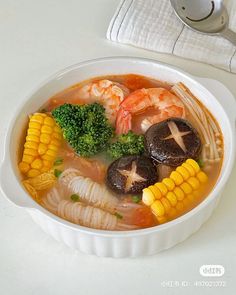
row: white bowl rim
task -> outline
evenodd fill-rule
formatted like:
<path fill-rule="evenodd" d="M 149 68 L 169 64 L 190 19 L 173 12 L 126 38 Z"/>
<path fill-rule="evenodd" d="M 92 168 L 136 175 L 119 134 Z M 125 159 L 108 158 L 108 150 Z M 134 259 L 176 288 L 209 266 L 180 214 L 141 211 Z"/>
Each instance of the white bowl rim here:
<path fill-rule="evenodd" d="M 34 87 L 17 108 L 7 129 L 7 133 L 4 146 L 5 146 L 3 160 L 1 164 L 1 169 L 7 159 L 7 152 L 10 142 L 13 127 L 14 127 L 16 119 L 25 104 L 36 91 L 52 80 L 58 78 L 71 71 L 80 67 L 83 67 L 87 65 L 104 61 L 115 61 L 113 60 L 128 61 L 145 62 L 158 65 L 167 68 L 171 70 L 176 71 L 186 78 L 192 81 L 191 82 L 201 86 L 207 92 L 211 94 L 215 102 L 222 110 L 229 123 L 231 134 L 231 139 L 232 143 L 229 157 L 234 160 L 226 163 L 225 172 L 219 181 L 205 199 L 195 207 L 186 213 L 166 223 L 152 227 L 142 229 L 123 231 L 100 230 L 82 226 L 72 223 L 53 214 L 41 206 L 35 201 L 22 189 L 21 193 L 26 194 L 29 199 L 33 201 L 34 207 L 21 206 L 14 203 L 6 194 L 0 186 L 0 189 L 7 200 L 19 207 L 24 208 L 27 210 L 36 210 L 43 214 L 48 218 L 52 219 L 61 225 L 77 231 L 83 232 L 87 234 L 96 235 L 104 237 L 113 237 L 118 238 L 129 237 L 133 237 L 141 235 L 145 235 L 156 232 L 162 231 L 185 221 L 195 215 L 212 201 L 221 191 L 228 179 L 233 167 L 235 155 L 234 150 L 235 143 L 232 134 L 232 125 L 230 122 L 228 115 L 215 97 L 206 87 L 196 80 L 197 78 L 178 68 L 167 63 L 160 62 L 152 59 L 147 58 L 124 56 L 112 56 L 108 57 L 104 57 L 83 61 L 69 66 L 52 74 Z M 11 168 L 14 173 L 17 182 L 19 182 L 16 175 L 10 158 Z"/>

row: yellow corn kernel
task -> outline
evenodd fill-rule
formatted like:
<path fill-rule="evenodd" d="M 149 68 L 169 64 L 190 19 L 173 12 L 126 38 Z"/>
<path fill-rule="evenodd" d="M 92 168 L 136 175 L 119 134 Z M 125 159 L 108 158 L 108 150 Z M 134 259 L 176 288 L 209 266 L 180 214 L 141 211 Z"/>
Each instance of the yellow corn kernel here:
<path fill-rule="evenodd" d="M 166 197 L 169 201 L 172 206 L 174 207 L 176 205 L 177 201 L 176 195 L 172 192 L 168 192 L 166 196 Z"/>
<path fill-rule="evenodd" d="M 168 189 L 168 190 L 172 191 L 175 187 L 175 185 L 174 181 L 170 178 L 164 178 L 162 181 L 166 186 Z"/>
<path fill-rule="evenodd" d="M 53 127 L 55 125 L 55 121 L 50 117 L 46 117 L 44 120 L 44 124 L 48 126 Z"/>
<path fill-rule="evenodd" d="M 27 132 L 27 135 L 34 135 L 38 137 L 40 136 L 40 130 L 31 128 L 29 128 Z"/>
<path fill-rule="evenodd" d="M 25 142 L 24 147 L 27 148 L 33 149 L 37 150 L 38 148 L 38 143 L 30 141 L 29 142 Z"/>
<path fill-rule="evenodd" d="M 162 199 L 160 200 L 163 205 L 165 209 L 165 212 L 168 213 L 170 211 L 171 207 L 171 205 L 169 201 L 166 197 L 162 197 L 164 198 L 160 198 Z"/>
<path fill-rule="evenodd" d="M 180 185 L 180 187 L 184 192 L 186 194 L 190 194 L 192 191 L 193 190 L 191 186 L 189 186 L 191 185 L 186 182 L 184 182 L 184 183 Z"/>
<path fill-rule="evenodd" d="M 166 216 L 161 216 L 157 217 L 157 219 L 159 223 L 159 224 L 163 224 L 163 223 L 167 222 L 167 220 Z"/>
<path fill-rule="evenodd" d="M 56 151 L 48 149 L 46 153 L 46 155 L 48 155 L 54 158 L 56 157 L 57 153 Z"/>
<path fill-rule="evenodd" d="M 177 210 L 176 209 L 172 207 L 169 213 L 168 212 L 168 216 L 172 218 L 176 216 L 177 214 Z"/>
<path fill-rule="evenodd" d="M 151 209 L 154 214 L 159 217 L 162 216 L 166 215 L 165 214 L 165 209 L 163 205 L 160 200 L 155 200 L 153 204 L 151 205 Z"/>
<path fill-rule="evenodd" d="M 187 163 L 191 165 L 195 171 L 195 173 L 198 173 L 200 170 L 200 166 L 199 165 L 195 160 L 191 159 L 187 159 L 186 162 Z"/>
<path fill-rule="evenodd" d="M 26 141 L 39 143 L 39 137 L 34 135 L 27 135 L 26 137 Z"/>
<path fill-rule="evenodd" d="M 182 184 L 184 180 L 182 175 L 178 172 L 176 171 L 172 171 L 170 175 L 170 178 L 174 181 L 176 185 L 178 185 Z"/>
<path fill-rule="evenodd" d="M 208 180 L 208 176 L 206 175 L 207 174 L 202 171 L 200 171 L 197 175 L 198 180 L 202 183 L 206 183 Z"/>
<path fill-rule="evenodd" d="M 184 199 L 185 195 L 185 194 L 181 188 L 179 187 L 175 187 L 175 189 L 173 191 L 176 196 L 176 197 L 178 201 L 182 201 Z"/>
<path fill-rule="evenodd" d="M 168 190 L 165 184 L 161 182 L 158 182 L 154 184 L 160 191 L 163 197 L 164 196 L 167 194 Z"/>
<path fill-rule="evenodd" d="M 56 152 L 58 151 L 58 147 L 56 145 L 50 144 L 48 147 L 49 150 L 52 150 Z"/>
<path fill-rule="evenodd" d="M 52 162 L 47 160 L 43 160 L 43 166 L 49 168 L 51 168 L 53 164 Z"/>
<path fill-rule="evenodd" d="M 44 156 L 43 154 L 41 158 L 44 160 L 51 161 L 51 162 L 54 161 L 54 157 L 50 155 L 46 154 L 44 154 Z"/>
<path fill-rule="evenodd" d="M 60 127 L 56 126 L 54 128 L 54 132 L 59 133 L 61 133 L 61 131 Z"/>
<path fill-rule="evenodd" d="M 57 152 L 59 147 L 61 143 L 62 135 L 61 128 L 57 127 L 55 121 L 49 115 L 41 113 L 36 113 L 31 116 L 29 121 L 26 139 L 24 146 L 22 161 L 19 165 L 19 169 L 20 169 L 22 173 L 27 173 L 28 177 L 34 177 L 43 172 L 50 170 L 56 157 Z"/>
<path fill-rule="evenodd" d="M 38 176 L 40 173 L 40 171 L 36 169 L 30 169 L 27 174 L 28 177 L 30 178 Z"/>
<path fill-rule="evenodd" d="M 30 164 L 33 162 L 34 158 L 33 156 L 29 155 L 27 155 L 23 154 L 22 162 L 24 162 Z"/>
<path fill-rule="evenodd" d="M 38 151 L 39 155 L 41 155 L 45 154 L 48 149 L 47 145 L 46 145 L 42 143 L 40 143 L 38 147 Z"/>
<path fill-rule="evenodd" d="M 61 143 L 60 141 L 56 139 L 52 139 L 50 142 L 50 145 L 53 145 L 59 147 Z"/>
<path fill-rule="evenodd" d="M 195 196 L 193 194 L 189 194 L 188 193 L 187 198 L 191 203 L 195 200 Z"/>
<path fill-rule="evenodd" d="M 31 196 L 31 197 L 37 201 L 39 201 L 39 199 L 36 189 L 30 184 L 29 184 L 28 180 L 24 180 L 23 182 L 22 180 L 22 185 L 23 183 L 24 187 Z"/>
<path fill-rule="evenodd" d="M 40 159 L 36 159 L 32 162 L 31 166 L 32 168 L 40 170 L 42 168 L 43 164 L 42 160 Z"/>
<path fill-rule="evenodd" d="M 183 202 L 177 202 L 176 207 L 175 207 L 177 211 L 183 211 L 184 207 L 184 206 Z"/>
<path fill-rule="evenodd" d="M 32 185 L 37 191 L 39 191 L 51 188 L 54 184 L 56 180 L 55 174 L 51 172 L 47 172 L 42 174 L 41 174 L 35 177 L 28 179 L 28 183 Z"/>
<path fill-rule="evenodd" d="M 148 206 L 152 205 L 155 200 L 155 197 L 151 190 L 149 188 L 145 188 L 144 190 L 143 188 L 142 200 L 144 204 Z"/>
<path fill-rule="evenodd" d="M 29 164 L 24 162 L 20 162 L 18 166 L 19 166 L 20 171 L 23 173 L 27 173 L 30 168 Z"/>
<path fill-rule="evenodd" d="M 178 166 L 176 169 L 176 171 L 180 173 L 185 181 L 186 180 L 190 177 L 190 175 L 188 171 L 185 167 L 181 166 Z"/>
<path fill-rule="evenodd" d="M 189 164 L 185 162 L 185 163 L 182 164 L 182 167 L 187 168 L 185 169 L 189 172 L 190 176 L 195 176 L 195 171 L 193 167 Z"/>
<path fill-rule="evenodd" d="M 40 130 L 41 128 L 41 124 L 40 124 L 36 122 L 31 122 L 30 120 L 29 125 L 29 129 L 32 129 L 30 128 L 35 129 L 36 129 Z"/>
<path fill-rule="evenodd" d="M 198 179 L 195 177 L 190 177 L 187 181 L 192 187 L 195 191 L 196 190 L 200 187 L 200 183 Z"/>
<path fill-rule="evenodd" d="M 40 138 L 40 142 L 45 144 L 49 144 L 49 143 L 51 139 L 49 135 L 47 134 L 41 134 Z"/>
<path fill-rule="evenodd" d="M 45 117 L 49 116 L 47 114 L 43 113 L 36 113 L 34 114 L 39 115 L 45 118 Z"/>
<path fill-rule="evenodd" d="M 50 126 L 44 125 L 43 125 L 41 129 L 42 134 L 43 133 L 50 134 L 54 131 L 53 130 Z"/>
<path fill-rule="evenodd" d="M 43 124 L 44 118 L 44 117 L 40 115 L 42 114 L 35 114 L 30 118 L 30 122 L 36 122 L 40 124 Z"/>
<path fill-rule="evenodd" d="M 55 139 L 61 140 L 62 138 L 62 137 L 61 133 L 54 132 L 52 135 L 52 138 Z"/>
<path fill-rule="evenodd" d="M 45 166 L 44 166 L 39 170 L 43 173 L 46 172 L 50 170 L 51 169 Z"/>
<path fill-rule="evenodd" d="M 26 155 L 30 155 L 36 157 L 38 154 L 37 150 L 28 148 L 25 148 L 24 151 L 25 156 Z"/>
<path fill-rule="evenodd" d="M 160 199 L 162 196 L 161 192 L 160 191 L 155 185 L 152 185 L 148 187 L 152 192 L 156 199 Z"/>

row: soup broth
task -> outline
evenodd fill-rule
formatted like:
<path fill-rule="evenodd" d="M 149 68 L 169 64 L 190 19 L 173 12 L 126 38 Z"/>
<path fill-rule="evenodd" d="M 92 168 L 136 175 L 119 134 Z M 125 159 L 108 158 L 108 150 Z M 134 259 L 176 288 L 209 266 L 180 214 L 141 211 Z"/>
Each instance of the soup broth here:
<path fill-rule="evenodd" d="M 30 195 L 41 205 L 53 213 L 71 222 L 92 228 L 112 230 L 132 230 L 154 226 L 167 222 L 184 214 L 204 200 L 213 188 L 219 176 L 223 159 L 223 136 L 214 117 L 183 84 L 179 83 L 175 85 L 134 74 L 127 75 L 114 75 L 99 77 L 80 82 L 54 95 L 34 114 L 29 114 L 29 123 L 26 130 L 22 130 L 23 138 L 20 144 L 21 155 L 19 162 L 19 168 L 23 177 L 22 183 Z"/>

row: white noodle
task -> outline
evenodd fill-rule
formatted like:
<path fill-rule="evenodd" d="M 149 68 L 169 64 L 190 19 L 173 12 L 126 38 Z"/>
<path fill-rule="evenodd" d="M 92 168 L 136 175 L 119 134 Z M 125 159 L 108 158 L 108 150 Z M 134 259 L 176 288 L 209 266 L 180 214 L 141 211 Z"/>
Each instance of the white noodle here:
<path fill-rule="evenodd" d="M 220 156 L 218 150 L 219 145 L 222 144 L 222 140 L 216 138 L 220 137 L 220 131 L 218 127 L 214 121 L 208 113 L 204 111 L 197 101 L 193 97 L 186 87 L 181 83 L 177 83 L 172 88 L 173 92 L 180 97 L 194 119 L 198 125 L 203 139 L 205 143 L 202 149 L 202 157 L 205 162 L 208 158 L 213 161 L 218 161 Z M 209 147 L 209 152 L 208 150 Z"/>
<path fill-rule="evenodd" d="M 96 207 L 106 210 L 110 212 L 115 212 L 116 208 L 118 205 L 118 200 L 116 196 L 115 196 L 109 191 L 108 190 L 105 185 L 100 184 L 93 181 L 89 178 L 85 178 L 81 176 L 77 176 L 73 178 L 72 178 L 70 182 L 68 184 L 68 188 L 71 193 L 80 195 L 79 196 L 81 201 L 85 202 L 90 205 Z"/>

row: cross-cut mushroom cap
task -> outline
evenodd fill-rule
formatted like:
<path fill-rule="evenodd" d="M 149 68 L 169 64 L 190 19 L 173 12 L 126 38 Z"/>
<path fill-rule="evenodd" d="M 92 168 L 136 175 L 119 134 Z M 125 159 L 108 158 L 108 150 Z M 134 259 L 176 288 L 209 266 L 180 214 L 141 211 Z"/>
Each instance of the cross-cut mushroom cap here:
<path fill-rule="evenodd" d="M 171 166 L 177 166 L 183 163 L 187 158 L 191 158 L 195 159 L 199 156 L 201 149 L 202 144 L 198 133 L 194 127 L 187 121 L 183 119 L 177 118 L 169 118 L 169 119 L 153 125 L 146 131 L 145 136 L 145 148 L 148 155 L 157 162 L 160 163 Z"/>
<path fill-rule="evenodd" d="M 107 173 L 107 184 L 111 190 L 119 194 L 136 194 L 141 193 L 143 188 L 155 183 L 158 179 L 157 170 L 150 159 L 146 157 L 142 156 L 125 156 L 127 157 L 122 157 L 113 162 L 108 168 Z"/>

